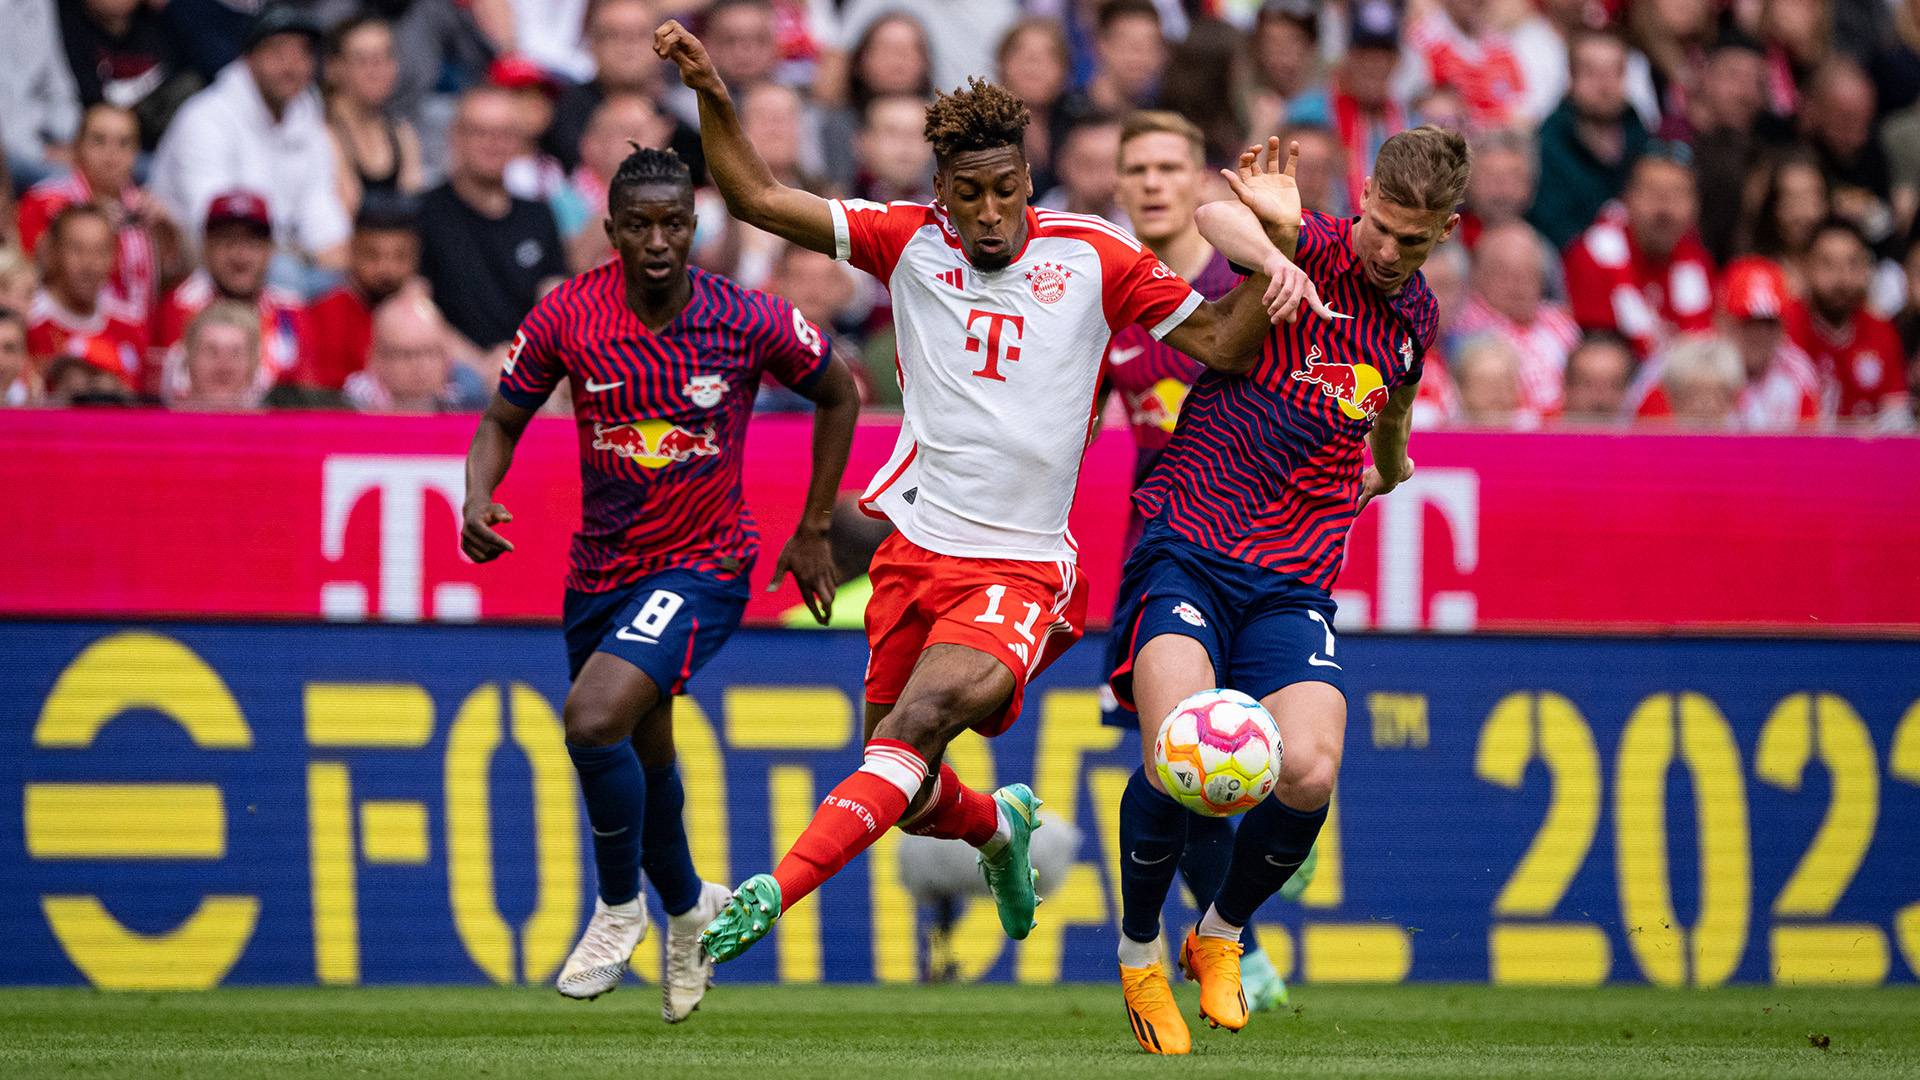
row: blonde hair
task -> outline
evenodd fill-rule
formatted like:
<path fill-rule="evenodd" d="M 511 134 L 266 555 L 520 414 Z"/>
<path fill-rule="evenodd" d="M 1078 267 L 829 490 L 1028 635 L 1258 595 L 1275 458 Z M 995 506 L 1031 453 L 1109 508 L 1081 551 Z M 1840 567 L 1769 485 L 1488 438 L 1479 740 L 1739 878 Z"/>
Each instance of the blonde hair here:
<path fill-rule="evenodd" d="M 31 275 L 37 283 L 40 269 L 21 247 L 10 245 L 0 245 L 0 281 L 8 280 L 16 277 Z"/>
<path fill-rule="evenodd" d="M 1662 381 L 1669 387 L 1688 384 L 1712 383 L 1737 392 L 1745 383 L 1745 371 L 1738 348 L 1731 342 L 1721 337 L 1709 335 L 1696 335 L 1683 338 L 1670 346 L 1665 355 Z"/>
<path fill-rule="evenodd" d="M 214 326 L 228 326 L 239 330 L 245 335 L 249 353 L 257 358 L 261 348 L 261 329 L 259 312 L 253 307 L 238 300 L 220 299 L 208 304 L 189 324 L 183 337 L 183 347 L 188 357 L 192 357 L 207 329 Z"/>
<path fill-rule="evenodd" d="M 1471 154 L 1465 137 L 1458 132 L 1428 124 L 1396 134 L 1385 141 L 1376 157 L 1372 178 L 1372 196 L 1411 210 L 1451 213 L 1464 199 L 1470 175 Z"/>
<path fill-rule="evenodd" d="M 1150 134 L 1169 134 L 1181 137 L 1188 141 L 1196 165 L 1204 165 L 1206 149 L 1205 136 L 1199 127 L 1179 113 L 1169 110 L 1142 110 L 1133 112 L 1125 118 L 1120 132 L 1119 143 L 1123 154 L 1126 144 L 1134 139 Z"/>

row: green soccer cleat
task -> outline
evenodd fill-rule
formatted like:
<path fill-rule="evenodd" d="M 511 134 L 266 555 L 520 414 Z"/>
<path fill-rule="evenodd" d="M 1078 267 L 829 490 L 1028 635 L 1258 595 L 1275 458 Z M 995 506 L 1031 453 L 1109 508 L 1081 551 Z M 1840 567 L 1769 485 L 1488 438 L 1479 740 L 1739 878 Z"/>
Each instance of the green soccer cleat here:
<path fill-rule="evenodd" d="M 739 956 L 769 933 L 782 908 L 781 887 L 771 874 L 759 874 L 748 879 L 735 891 L 721 914 L 710 923 L 701 934 L 700 943 L 707 955 L 717 962 L 727 962 Z"/>
<path fill-rule="evenodd" d="M 1244 954 L 1241 963 L 1242 989 L 1251 1011 L 1268 1011 L 1287 1005 L 1289 1001 L 1288 988 L 1263 949 Z"/>
<path fill-rule="evenodd" d="M 978 861 L 994 899 L 1003 930 L 1014 940 L 1024 940 L 1035 926 L 1035 912 L 1038 902 L 1035 887 L 1037 872 L 1032 869 L 1029 856 L 1032 831 L 1040 826 L 1037 814 L 1041 803 L 1026 784 L 1011 784 L 995 792 L 993 797 L 1012 828 L 1012 840 L 994 859 L 980 854 Z"/>

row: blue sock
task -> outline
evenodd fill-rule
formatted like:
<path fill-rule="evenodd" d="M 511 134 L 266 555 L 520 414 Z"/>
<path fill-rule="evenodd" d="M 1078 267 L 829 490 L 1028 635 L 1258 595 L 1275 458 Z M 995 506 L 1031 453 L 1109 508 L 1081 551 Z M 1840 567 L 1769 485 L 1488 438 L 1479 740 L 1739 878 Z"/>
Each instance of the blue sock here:
<path fill-rule="evenodd" d="M 1269 797 L 1245 814 L 1238 828 L 1228 874 L 1213 902 L 1220 915 L 1232 924 L 1248 926 L 1256 910 L 1280 889 L 1305 860 L 1327 816 L 1328 807 L 1305 813 L 1286 806 L 1276 797 Z"/>
<path fill-rule="evenodd" d="M 1213 817 L 1188 811 L 1186 848 L 1180 860 L 1180 869 L 1202 914 L 1212 902 L 1227 876 L 1234 845 L 1235 830 L 1229 819 Z M 1245 951 L 1255 951 L 1258 947 L 1252 926 L 1250 922 L 1242 928 L 1241 942 Z"/>
<path fill-rule="evenodd" d="M 669 915 L 680 915 L 691 909 L 699 899 L 702 882 L 694 868 L 683 823 L 684 791 L 674 763 L 661 768 L 645 770 L 646 802 L 641 865 Z"/>
<path fill-rule="evenodd" d="M 1128 938 L 1138 942 L 1149 942 L 1159 938 L 1162 909 L 1185 847 L 1190 812 L 1169 796 L 1152 788 L 1142 767 L 1137 767 L 1127 783 L 1120 811 L 1120 889 L 1123 905 L 1121 928 Z"/>
<path fill-rule="evenodd" d="M 610 905 L 629 902 L 639 895 L 642 834 L 647 798 L 645 775 L 628 738 L 603 747 L 581 747 L 568 744 L 567 749 L 578 774 L 591 825 L 600 898 Z"/>

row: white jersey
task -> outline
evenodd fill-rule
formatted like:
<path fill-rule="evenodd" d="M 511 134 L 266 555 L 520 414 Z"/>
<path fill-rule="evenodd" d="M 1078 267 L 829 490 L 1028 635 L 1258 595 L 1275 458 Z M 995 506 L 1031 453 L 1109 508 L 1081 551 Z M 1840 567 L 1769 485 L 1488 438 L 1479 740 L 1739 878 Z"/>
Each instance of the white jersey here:
<path fill-rule="evenodd" d="M 1185 320 L 1203 301 L 1200 295 L 1125 232 L 1096 216 L 1028 209 L 1028 243 L 1006 268 L 982 272 L 970 264 L 942 207 L 917 204 L 831 201 L 837 256 L 885 282 L 892 295 L 905 417 L 894 453 L 860 500 L 867 513 L 889 518 L 908 541 L 948 556 L 1045 561 L 1074 557 L 1067 521 L 1094 416 L 1093 404 L 1107 342 L 1117 329 L 1136 322 L 1158 339 Z"/>

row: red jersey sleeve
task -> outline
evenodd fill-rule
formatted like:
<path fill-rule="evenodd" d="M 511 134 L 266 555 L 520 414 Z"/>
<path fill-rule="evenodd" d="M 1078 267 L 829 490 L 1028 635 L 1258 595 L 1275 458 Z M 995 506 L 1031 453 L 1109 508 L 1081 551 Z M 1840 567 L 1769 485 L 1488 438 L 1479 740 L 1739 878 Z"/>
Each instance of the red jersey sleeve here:
<path fill-rule="evenodd" d="M 507 401 L 524 408 L 535 409 L 541 406 L 566 374 L 561 351 L 562 334 L 560 296 L 573 290 L 564 286 L 552 291 L 537 304 L 522 323 L 511 344 L 503 366 L 499 392 Z"/>
<path fill-rule="evenodd" d="M 808 391 L 830 362 L 831 348 L 827 338 L 786 300 L 770 296 L 763 296 L 764 317 L 757 337 L 762 369 L 783 384 L 802 393 Z"/>
<path fill-rule="evenodd" d="M 1132 243 L 1102 237 L 1095 242 L 1101 253 L 1105 280 L 1103 301 L 1109 328 L 1115 332 L 1127 325 L 1140 325 L 1156 342 L 1183 322 L 1205 300 L 1192 286 L 1145 248 Z"/>
<path fill-rule="evenodd" d="M 38 241 L 47 229 L 53 217 L 65 204 L 38 192 L 30 190 L 21 197 L 18 207 L 16 221 L 22 249 L 29 255 L 35 254 Z"/>
<path fill-rule="evenodd" d="M 900 202 L 881 204 L 863 200 L 829 200 L 829 207 L 833 221 L 836 257 L 887 283 L 902 251 L 917 231 L 933 221 L 931 207 L 921 204 Z"/>
<path fill-rule="evenodd" d="M 1574 320 L 1584 330 L 1612 330 L 1617 326 L 1612 304 L 1612 292 L 1619 279 L 1619 274 L 1601 267 L 1590 252 L 1584 235 L 1568 248 L 1563 257 L 1567 291 Z"/>

